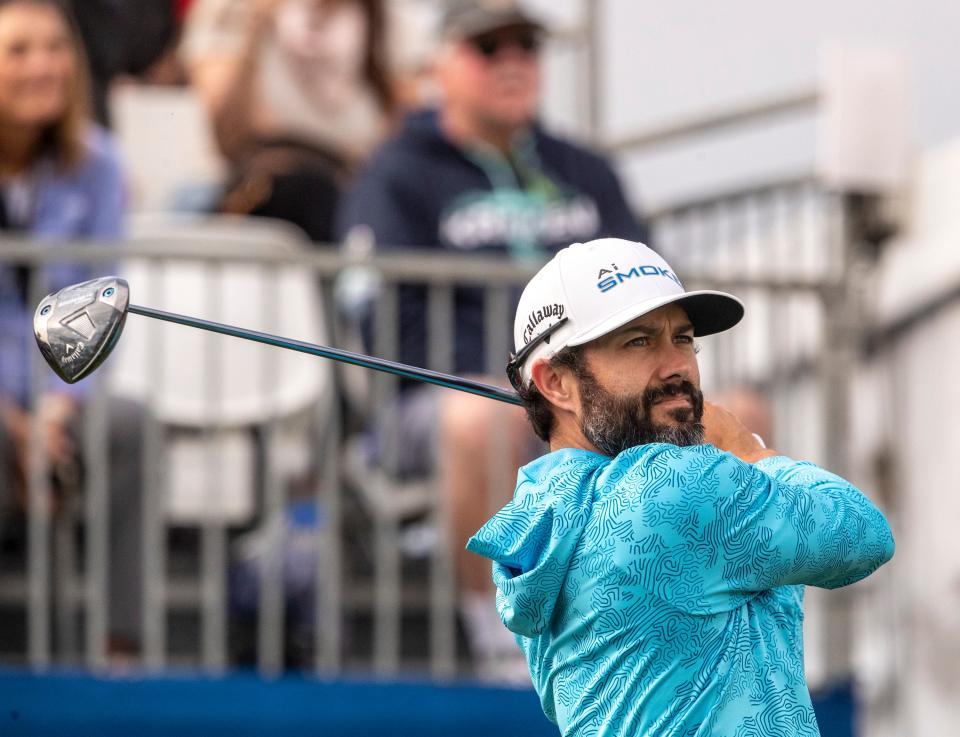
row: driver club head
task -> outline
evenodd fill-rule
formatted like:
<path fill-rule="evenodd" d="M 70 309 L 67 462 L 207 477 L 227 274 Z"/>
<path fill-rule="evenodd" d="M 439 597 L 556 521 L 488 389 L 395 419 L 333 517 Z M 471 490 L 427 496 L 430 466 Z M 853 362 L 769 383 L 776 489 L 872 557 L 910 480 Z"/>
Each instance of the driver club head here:
<path fill-rule="evenodd" d="M 95 370 L 107 357 L 119 338 L 125 322 L 129 300 L 129 288 L 125 280 L 114 275 L 95 279 L 67 287 L 42 299 L 34 315 L 34 332 L 40 350 L 49 365 L 66 383 L 75 383 Z"/>

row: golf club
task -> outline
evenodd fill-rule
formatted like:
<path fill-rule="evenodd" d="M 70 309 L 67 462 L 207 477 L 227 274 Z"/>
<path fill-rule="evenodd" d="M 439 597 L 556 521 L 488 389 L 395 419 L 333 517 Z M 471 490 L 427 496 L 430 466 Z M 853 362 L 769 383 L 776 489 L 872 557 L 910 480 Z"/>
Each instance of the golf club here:
<path fill-rule="evenodd" d="M 38 306 L 34 316 L 34 331 L 40 351 L 53 370 L 67 383 L 74 383 L 89 375 L 107 358 L 119 339 L 129 312 L 139 315 L 339 361 L 512 404 L 522 404 L 517 395 L 505 389 L 459 377 L 339 349 L 290 339 L 201 319 L 129 304 L 129 286 L 123 278 L 109 275 L 67 287 L 44 298 Z"/>

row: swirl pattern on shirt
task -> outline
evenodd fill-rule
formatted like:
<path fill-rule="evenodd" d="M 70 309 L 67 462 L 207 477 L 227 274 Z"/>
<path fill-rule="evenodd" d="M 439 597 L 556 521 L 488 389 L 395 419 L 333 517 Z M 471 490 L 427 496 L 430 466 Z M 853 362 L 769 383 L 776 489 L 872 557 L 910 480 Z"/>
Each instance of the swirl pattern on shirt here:
<path fill-rule="evenodd" d="M 514 499 L 472 538 L 467 548 L 492 559 L 498 610 L 526 656 L 545 712 L 565 734 L 586 737 L 633 735 L 818 735 L 803 669 L 803 585 L 836 588 L 862 579 L 893 555 L 893 539 L 884 517 L 868 498 L 844 480 L 813 465 L 778 456 L 751 466 L 708 445 L 685 448 L 655 444 L 635 447 L 612 459 L 585 451 L 569 449 L 552 453 L 521 469 Z"/>

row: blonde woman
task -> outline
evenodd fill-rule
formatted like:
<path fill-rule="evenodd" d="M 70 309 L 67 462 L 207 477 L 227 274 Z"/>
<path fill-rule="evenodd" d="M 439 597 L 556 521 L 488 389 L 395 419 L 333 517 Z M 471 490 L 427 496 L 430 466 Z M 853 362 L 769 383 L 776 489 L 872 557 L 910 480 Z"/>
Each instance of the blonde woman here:
<path fill-rule="evenodd" d="M 20 236 L 42 250 L 49 243 L 71 239 L 115 241 L 122 236 L 125 204 L 123 179 L 118 159 L 108 135 L 90 121 L 88 75 L 83 50 L 69 11 L 57 0 L 0 0 L 0 236 Z M 31 395 L 30 368 L 34 347 L 31 325 L 30 273 L 26 267 L 3 259 L 4 243 L 0 241 L 0 536 L 22 515 L 29 414 L 37 412 L 44 426 L 45 448 L 51 469 L 81 470 L 78 430 L 86 385 L 68 386 L 53 379 L 38 397 Z M 111 630 L 132 642 L 139 619 L 137 597 L 130 597 L 137 575 L 135 535 L 138 529 L 139 456 L 135 447 L 140 437 L 132 426 L 140 422 L 137 408 L 123 405 L 113 423 L 110 440 L 111 483 L 111 527 L 119 532 L 111 540 L 111 559 L 121 566 L 111 569 Z M 42 267 L 43 288 L 51 290 L 91 277 L 91 268 L 75 264 L 53 263 Z"/>

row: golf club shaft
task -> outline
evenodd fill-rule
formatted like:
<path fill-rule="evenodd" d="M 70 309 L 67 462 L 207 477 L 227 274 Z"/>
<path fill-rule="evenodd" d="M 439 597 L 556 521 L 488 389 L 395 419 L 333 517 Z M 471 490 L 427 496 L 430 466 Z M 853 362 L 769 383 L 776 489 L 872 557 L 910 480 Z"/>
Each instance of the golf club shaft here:
<path fill-rule="evenodd" d="M 402 377 L 461 391 L 516 405 L 523 404 L 518 396 L 509 390 L 459 377 L 348 351 L 285 338 L 278 336 L 131 304 L 126 311 L 131 313 L 225 335 L 244 339 L 313 355 L 392 374 Z"/>

